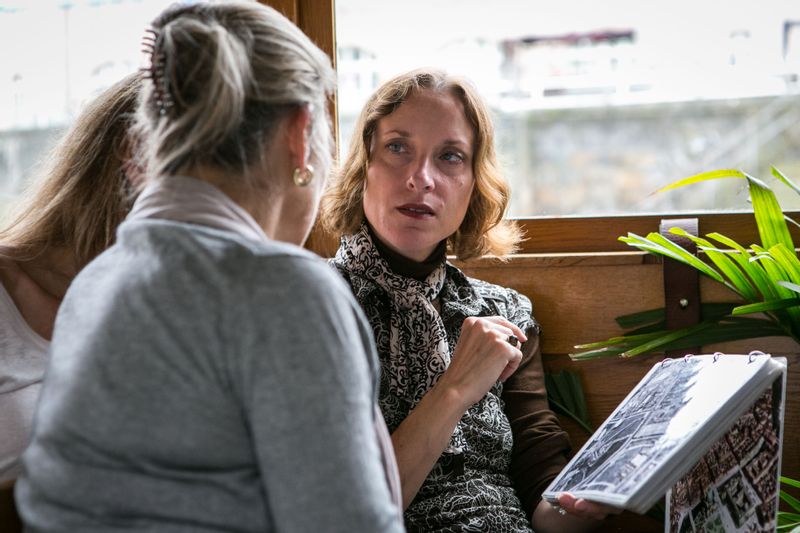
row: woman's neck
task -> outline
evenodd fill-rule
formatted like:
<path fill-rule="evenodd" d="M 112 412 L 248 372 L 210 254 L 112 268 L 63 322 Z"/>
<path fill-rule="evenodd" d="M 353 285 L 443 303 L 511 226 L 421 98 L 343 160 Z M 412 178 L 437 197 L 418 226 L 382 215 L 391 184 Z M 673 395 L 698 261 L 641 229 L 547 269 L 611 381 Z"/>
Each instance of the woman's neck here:
<path fill-rule="evenodd" d="M 378 252 L 387 263 L 392 271 L 403 276 L 422 281 L 442 263 L 446 256 L 446 241 L 442 241 L 426 259 L 420 262 L 409 258 L 393 250 L 380 240 L 372 229 L 368 226 L 372 240 Z"/>
<path fill-rule="evenodd" d="M 26 261 L 17 261 L 10 259 L 0 259 L 0 280 L 24 319 L 35 332 L 45 339 L 50 339 L 57 311 L 67 289 L 77 272 L 72 254 L 61 250 L 55 249 L 40 254 L 35 259 Z"/>
<path fill-rule="evenodd" d="M 76 263 L 73 253 L 62 248 L 53 248 L 39 254 L 36 258 L 28 261 L 16 261 L 19 268 L 45 293 L 60 301 L 63 297 L 69 285 L 77 274 L 79 268 Z"/>

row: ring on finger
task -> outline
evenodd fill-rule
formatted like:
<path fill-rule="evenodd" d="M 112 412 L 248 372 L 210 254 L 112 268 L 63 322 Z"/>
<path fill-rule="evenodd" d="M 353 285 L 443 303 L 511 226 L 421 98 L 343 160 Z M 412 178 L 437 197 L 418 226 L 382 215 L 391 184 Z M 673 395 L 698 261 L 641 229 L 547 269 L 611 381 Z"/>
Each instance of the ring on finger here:
<path fill-rule="evenodd" d="M 520 346 L 519 345 L 519 338 L 512 334 L 510 334 L 507 339 L 507 342 L 513 346 L 516 347 Z"/>

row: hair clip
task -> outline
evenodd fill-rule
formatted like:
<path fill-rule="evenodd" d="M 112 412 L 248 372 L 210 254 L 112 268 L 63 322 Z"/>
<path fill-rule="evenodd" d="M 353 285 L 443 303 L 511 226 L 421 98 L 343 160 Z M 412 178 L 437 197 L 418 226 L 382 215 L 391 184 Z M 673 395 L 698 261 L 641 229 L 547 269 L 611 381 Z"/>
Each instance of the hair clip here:
<path fill-rule="evenodd" d="M 166 60 L 163 51 L 157 51 L 160 36 L 157 30 L 150 28 L 146 28 L 142 41 L 142 51 L 145 55 L 147 59 L 147 64 L 140 69 L 153 84 L 154 91 L 153 94 L 158 111 L 161 116 L 165 116 L 174 105 L 165 75 Z"/>

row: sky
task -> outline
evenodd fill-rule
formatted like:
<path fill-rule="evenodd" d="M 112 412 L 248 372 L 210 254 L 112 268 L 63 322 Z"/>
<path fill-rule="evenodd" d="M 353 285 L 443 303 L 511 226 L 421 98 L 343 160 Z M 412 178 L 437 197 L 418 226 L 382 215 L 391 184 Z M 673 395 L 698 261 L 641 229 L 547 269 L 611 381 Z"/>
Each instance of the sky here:
<path fill-rule="evenodd" d="M 15 1 L 0 0 L 0 49 L 4 50 L 0 60 L 0 130 L 12 127 L 34 128 L 60 125 L 75 116 L 81 105 L 93 95 L 142 65 L 140 45 L 147 24 L 170 2 L 162 0 L 40 0 Z"/>
<path fill-rule="evenodd" d="M 485 64 L 452 44 L 479 38 L 490 41 L 535 35 L 552 35 L 608 29 L 635 29 L 639 46 L 662 64 L 694 64 L 703 70 L 705 63 L 722 61 L 736 43 L 730 34 L 743 29 L 748 33 L 748 48 L 739 55 L 758 69 L 779 69 L 781 50 L 780 29 L 785 19 L 800 20 L 800 0 L 730 0 L 722 4 L 714 0 L 493 0 L 408 0 L 401 2 L 382 0 L 338 0 L 336 6 L 337 38 L 340 45 L 360 45 L 378 55 L 380 68 L 391 74 L 427 64 L 440 52 L 439 60 L 447 70 L 483 78 L 488 74 L 471 70 Z M 4 51 L 0 59 L 0 130 L 12 128 L 36 128 L 62 124 L 74 117 L 82 104 L 97 92 L 141 65 L 140 41 L 148 22 L 171 1 L 165 0 L 0 0 L 0 48 Z"/>

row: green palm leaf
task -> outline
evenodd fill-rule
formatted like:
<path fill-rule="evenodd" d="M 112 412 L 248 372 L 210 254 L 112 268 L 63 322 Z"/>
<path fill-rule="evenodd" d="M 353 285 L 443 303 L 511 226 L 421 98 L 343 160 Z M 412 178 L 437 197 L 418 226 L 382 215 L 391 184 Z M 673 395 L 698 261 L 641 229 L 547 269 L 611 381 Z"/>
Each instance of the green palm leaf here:
<path fill-rule="evenodd" d="M 682 349 L 728 341 L 762 337 L 788 335 L 800 340 L 800 263 L 787 225 L 800 226 L 797 222 L 784 215 L 774 194 L 765 183 L 739 170 L 724 169 L 695 175 L 662 188 L 661 192 L 700 182 L 725 178 L 746 179 L 762 245 L 752 244 L 749 249 L 720 233 L 710 233 L 704 238 L 691 235 L 678 228 L 671 228 L 671 232 L 692 240 L 714 265 L 709 265 L 659 234 L 651 233 L 644 237 L 631 233 L 619 240 L 639 249 L 674 259 L 692 267 L 738 293 L 747 302 L 742 305 L 701 303 L 701 324 L 675 330 L 665 330 L 665 309 L 649 310 L 618 317 L 617 322 L 624 329 L 636 328 L 626 334 L 609 339 L 575 346 L 579 351 L 570 355 L 571 359 L 579 360 L 611 356 L 631 357 L 642 353 Z M 800 500 L 781 489 L 779 498 L 795 512 L 779 512 L 776 530 L 800 533 Z M 800 187 L 772 166 L 772 176 L 800 195 Z M 781 476 L 781 486 L 800 488 L 800 481 Z M 744 316 L 760 312 L 766 319 Z M 713 244 L 710 239 L 729 248 L 724 250 Z"/>
<path fill-rule="evenodd" d="M 783 490 L 780 490 L 780 498 L 792 508 L 796 511 L 800 511 L 800 500 L 792 496 Z"/>
<path fill-rule="evenodd" d="M 657 233 L 649 233 L 646 238 L 629 232 L 628 237 L 619 237 L 619 240 L 642 250 L 672 258 L 682 263 L 689 265 L 717 281 L 724 284 L 729 285 L 726 281 L 719 273 L 696 256 L 688 251 Z"/>
<path fill-rule="evenodd" d="M 553 410 L 571 418 L 590 434 L 594 433 L 588 413 L 588 409 L 578 373 L 566 371 L 556 373 L 545 372 L 545 384 L 549 401 Z"/>
<path fill-rule="evenodd" d="M 786 299 L 779 299 L 738 306 L 732 310 L 732 316 L 739 316 L 757 313 L 761 313 L 770 311 L 779 310 L 800 306 L 800 298 L 790 298 Z"/>
<path fill-rule="evenodd" d="M 754 285 L 746 274 L 746 270 L 742 268 L 742 264 L 732 257 L 740 252 L 734 251 L 723 251 L 714 246 L 707 240 L 693 235 L 678 227 L 670 229 L 671 233 L 682 236 L 694 242 L 698 247 L 698 249 L 703 251 L 716 266 L 719 271 L 729 280 L 731 285 L 735 287 L 735 291 L 747 301 L 753 301 L 758 299 L 758 290 Z"/>
<path fill-rule="evenodd" d="M 748 276 L 760 293 L 762 298 L 766 300 L 778 298 L 774 284 L 774 280 L 770 279 L 764 270 L 763 266 L 757 261 L 753 261 L 754 254 L 732 239 L 718 233 L 711 233 L 706 236 L 738 252 L 732 254 L 731 257 L 738 262 L 740 267 Z"/>
<path fill-rule="evenodd" d="M 727 317 L 722 320 L 712 320 L 693 326 L 676 330 L 661 330 L 645 335 L 625 335 L 602 341 L 574 346 L 577 351 L 569 355 L 574 360 L 583 360 L 614 356 L 631 357 L 646 352 L 677 350 L 723 342 L 771 336 L 783 336 L 787 334 L 785 330 L 773 320 L 747 317 Z"/>
<path fill-rule="evenodd" d="M 748 186 L 760 237 L 763 245 L 767 247 L 782 242 L 790 249 L 794 248 L 782 211 L 776 197 L 770 188 L 761 181 L 739 170 L 724 169 L 698 174 L 684 179 L 662 188 L 657 192 L 664 192 L 688 185 L 717 179 L 734 178 L 747 180 Z M 775 175 L 789 186 L 795 188 L 792 183 L 773 167 Z"/>
<path fill-rule="evenodd" d="M 800 195 L 800 186 L 797 185 L 791 180 L 787 177 L 779 170 L 772 165 L 771 170 L 772 175 L 778 179 L 786 185 Z"/>
<path fill-rule="evenodd" d="M 611 339 L 578 345 L 571 357 L 578 360 L 612 356 L 630 357 L 649 352 L 682 349 L 728 341 L 771 336 L 791 336 L 800 341 L 800 264 L 783 214 L 773 191 L 761 181 L 739 170 L 725 169 L 695 175 L 662 188 L 661 192 L 696 183 L 726 178 L 745 179 L 748 187 L 761 242 L 747 247 L 719 233 L 709 233 L 705 238 L 691 235 L 675 227 L 671 232 L 692 240 L 707 258 L 706 262 L 658 233 L 650 233 L 645 237 L 631 233 L 618 239 L 633 247 L 676 260 L 721 283 L 742 297 L 744 304 L 718 304 L 712 313 L 708 303 L 701 304 L 702 322 L 696 325 L 676 330 L 666 330 L 663 309 L 643 311 L 617 318 L 618 324 L 629 332 Z M 773 167 L 773 176 L 799 194 L 800 187 Z M 761 313 L 763 318 L 745 316 Z"/>
<path fill-rule="evenodd" d="M 796 488 L 800 488 L 800 481 L 790 478 L 784 476 L 780 476 L 780 482 L 783 484 L 791 486 Z"/>

